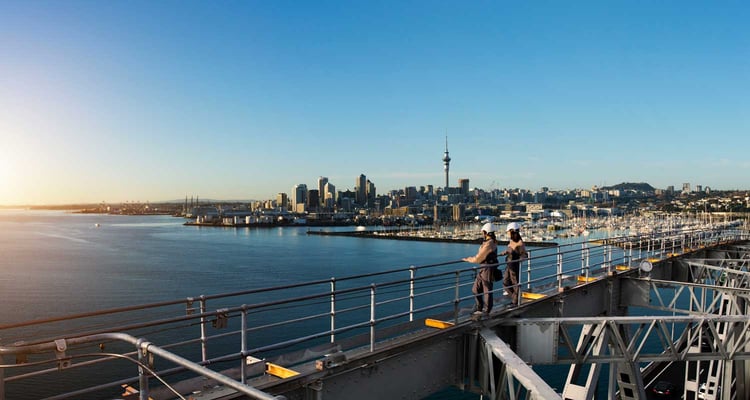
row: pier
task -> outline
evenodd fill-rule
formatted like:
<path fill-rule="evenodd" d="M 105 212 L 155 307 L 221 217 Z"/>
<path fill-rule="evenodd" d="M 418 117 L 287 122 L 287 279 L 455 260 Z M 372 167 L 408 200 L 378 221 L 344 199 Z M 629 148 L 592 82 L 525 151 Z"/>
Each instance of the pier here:
<path fill-rule="evenodd" d="M 204 295 L 45 319 L 0 324 L 0 399 L 9 399 L 26 385 L 46 385 L 52 392 L 47 399 L 102 398 L 115 391 L 131 399 L 345 399 L 422 398 L 450 387 L 495 398 L 568 399 L 614 398 L 647 399 L 653 383 L 668 376 L 669 365 L 679 365 L 677 388 L 684 398 L 731 399 L 750 398 L 750 324 L 747 320 L 750 276 L 750 234 L 737 226 L 725 224 L 633 237 L 611 238 L 604 242 L 587 241 L 532 249 L 520 272 L 521 305 L 512 307 L 498 282 L 495 287 L 495 307 L 487 318 L 471 317 L 471 286 L 478 267 L 456 260 L 373 273 L 222 294 Z M 533 367 L 552 366 L 568 373 L 562 385 L 553 385 Z M 17 340 L 35 331 L 34 340 Z"/>

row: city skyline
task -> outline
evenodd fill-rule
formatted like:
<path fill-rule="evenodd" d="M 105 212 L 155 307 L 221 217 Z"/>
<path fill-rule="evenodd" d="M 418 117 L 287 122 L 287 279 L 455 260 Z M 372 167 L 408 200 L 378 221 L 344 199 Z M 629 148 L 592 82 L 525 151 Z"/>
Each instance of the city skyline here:
<path fill-rule="evenodd" d="M 450 152 L 450 185 L 465 177 L 477 188 L 575 189 L 644 181 L 659 189 L 689 183 L 718 190 L 747 189 L 750 185 L 748 93 L 750 89 L 750 7 L 742 2 L 699 2 L 538 4 L 399 2 L 314 4 L 165 2 L 102 3 L 73 1 L 0 2 L 0 192 L 0 206 L 170 200 L 193 194 L 216 199 L 273 199 L 301 182 L 320 191 L 319 177 L 325 177 L 336 190 L 354 190 L 354 178 L 363 173 L 383 192 L 410 186 L 444 186 L 448 167 L 441 158 Z"/>

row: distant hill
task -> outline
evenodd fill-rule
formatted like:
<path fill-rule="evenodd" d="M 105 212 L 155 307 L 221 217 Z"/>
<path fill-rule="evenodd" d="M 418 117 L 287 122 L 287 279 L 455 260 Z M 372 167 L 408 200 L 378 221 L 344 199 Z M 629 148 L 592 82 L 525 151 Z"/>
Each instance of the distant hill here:
<path fill-rule="evenodd" d="M 638 183 L 634 183 L 624 182 L 613 186 L 605 187 L 601 189 L 608 190 L 619 190 L 623 191 L 628 190 L 633 190 L 643 192 L 652 192 L 656 190 L 649 184 L 644 182 Z"/>

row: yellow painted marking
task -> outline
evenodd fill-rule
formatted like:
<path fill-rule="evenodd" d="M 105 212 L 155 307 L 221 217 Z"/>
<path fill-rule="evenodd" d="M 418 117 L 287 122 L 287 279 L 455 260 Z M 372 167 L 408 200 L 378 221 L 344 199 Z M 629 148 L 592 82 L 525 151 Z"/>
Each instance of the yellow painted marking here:
<path fill-rule="evenodd" d="M 630 268 L 628 266 L 622 265 L 618 265 L 614 268 L 619 271 L 628 271 Z"/>
<path fill-rule="evenodd" d="M 657 258 L 650 258 L 646 260 L 652 263 L 656 263 L 661 261 L 661 259 Z"/>
<path fill-rule="evenodd" d="M 682 255 L 679 253 L 670 253 L 669 252 L 668 257 L 676 257 Z"/>
<path fill-rule="evenodd" d="M 124 389 L 124 393 L 120 395 L 124 397 L 132 396 L 136 395 L 140 393 L 138 390 L 131 386 L 127 384 L 123 384 L 120 386 Z M 153 400 L 153 398 L 152 397 L 148 397 L 149 400 Z"/>
<path fill-rule="evenodd" d="M 577 278 L 578 282 L 590 282 L 595 281 L 599 278 L 594 277 L 590 277 L 586 278 L 585 276 L 578 276 Z"/>
<path fill-rule="evenodd" d="M 266 363 L 266 373 L 283 379 L 298 375 L 300 374 L 297 372 L 272 363 Z"/>
<path fill-rule="evenodd" d="M 442 329 L 448 328 L 454 326 L 454 323 L 448 322 L 432 319 L 427 318 L 426 320 L 425 318 L 425 324 L 426 326 L 435 328 Z"/>
<path fill-rule="evenodd" d="M 523 292 L 522 293 L 522 298 L 534 300 L 540 299 L 546 297 L 547 297 L 547 295 L 539 293 Z"/>

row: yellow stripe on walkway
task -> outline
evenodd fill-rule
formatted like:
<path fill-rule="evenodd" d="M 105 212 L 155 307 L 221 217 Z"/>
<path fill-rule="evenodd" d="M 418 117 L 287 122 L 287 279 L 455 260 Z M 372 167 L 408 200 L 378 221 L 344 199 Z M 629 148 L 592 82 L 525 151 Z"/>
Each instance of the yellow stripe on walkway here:
<path fill-rule="evenodd" d="M 434 319 L 427 318 L 426 320 L 425 318 L 425 324 L 426 326 L 435 328 L 442 329 L 448 328 L 454 326 L 454 323 L 442 321 Z"/>
<path fill-rule="evenodd" d="M 266 363 L 266 373 L 283 379 L 298 375 L 300 374 L 297 372 L 272 363 Z"/>

